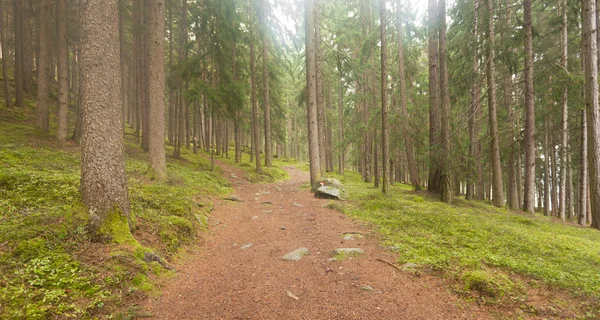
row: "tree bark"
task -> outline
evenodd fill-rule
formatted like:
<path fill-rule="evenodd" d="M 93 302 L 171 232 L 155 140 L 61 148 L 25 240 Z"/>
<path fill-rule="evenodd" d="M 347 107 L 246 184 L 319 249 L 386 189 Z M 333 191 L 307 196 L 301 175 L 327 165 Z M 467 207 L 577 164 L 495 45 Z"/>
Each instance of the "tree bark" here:
<path fill-rule="evenodd" d="M 83 122 L 81 188 L 82 198 L 90 216 L 89 225 L 92 234 L 118 231 L 113 229 L 106 230 L 103 226 L 106 219 L 114 214 L 126 218 L 130 224 L 130 210 L 124 161 L 120 85 L 120 70 L 118 34 L 117 1 L 108 2 L 100 0 L 87 0 L 82 3 L 82 24 L 81 55 Z M 110 224 L 105 228 L 111 228 Z"/>
<path fill-rule="evenodd" d="M 475 185 L 479 183 L 478 171 L 475 164 L 480 161 L 477 154 L 478 148 L 478 138 L 479 134 L 478 129 L 477 120 L 480 98 L 480 90 L 478 82 L 479 74 L 479 50 L 478 35 L 479 7 L 480 3 L 479 0 L 474 0 L 473 27 L 472 38 L 474 42 L 473 49 L 474 50 L 473 59 L 471 93 L 471 100 L 469 114 L 469 151 L 468 174 L 466 200 L 473 200 L 475 196 Z"/>
<path fill-rule="evenodd" d="M 382 137 L 381 141 L 382 145 L 382 193 L 388 193 L 390 188 L 389 155 L 389 141 L 388 118 L 387 75 L 387 56 L 386 17 L 386 13 L 385 0 L 380 0 L 379 4 L 380 10 L 380 29 L 381 51 L 381 97 L 382 119 Z"/>
<path fill-rule="evenodd" d="M 504 205 L 504 195 L 502 177 L 498 131 L 497 118 L 495 66 L 495 35 L 493 18 L 494 14 L 493 0 L 487 0 L 488 20 L 487 73 L 489 120 L 489 124 L 491 139 L 490 145 L 491 149 L 492 175 L 493 203 L 496 207 L 500 207 Z"/>
<path fill-rule="evenodd" d="M 271 129 L 271 115 L 270 100 L 269 77 L 269 48 L 268 21 L 268 10 L 269 0 L 262 0 L 263 30 L 262 34 L 263 36 L 263 75 L 264 95 L 263 99 L 264 117 L 264 131 L 265 139 L 264 143 L 265 147 L 265 167 L 272 167 L 272 152 Z"/>
<path fill-rule="evenodd" d="M 544 196 L 543 206 L 545 216 L 550 216 L 550 180 L 551 182 L 550 175 L 550 171 L 549 132 L 549 121 L 547 117 L 544 120 L 544 155 L 545 153 L 544 160 L 544 184 L 543 188 Z"/>
<path fill-rule="evenodd" d="M 22 13 L 23 9 L 21 0 L 14 0 L 13 5 L 14 40 L 15 49 L 14 56 L 14 70 L 15 92 L 15 106 L 20 108 L 24 106 L 24 90 L 23 85 L 24 81 L 23 58 L 24 60 L 23 45 L 23 34 L 24 34 L 22 22 Z"/>
<path fill-rule="evenodd" d="M 524 194 L 523 205 L 523 210 L 533 214 L 535 209 L 535 162 L 536 158 L 535 151 L 535 121 L 534 98 L 533 73 L 532 29 L 531 0 L 524 0 L 524 30 L 525 34 L 524 43 L 524 48 L 525 100 L 525 149 L 524 147 L 525 161 Z"/>
<path fill-rule="evenodd" d="M 429 176 L 428 187 L 429 191 L 436 193 L 440 193 L 441 189 L 441 172 L 439 166 L 440 130 L 441 122 L 439 118 L 440 110 L 440 101 L 438 64 L 439 44 L 438 46 L 439 36 L 438 15 L 437 0 L 429 0 L 428 5 L 428 48 L 429 70 L 429 123 L 430 127 L 429 146 Z"/>
<path fill-rule="evenodd" d="M 344 175 L 345 159 L 344 134 L 344 123 L 343 100 L 343 96 L 345 88 L 343 82 L 341 75 L 340 77 L 340 83 L 338 95 L 338 132 L 339 154 L 338 172 L 340 175 Z"/>
<path fill-rule="evenodd" d="M 588 187 L 588 163 L 587 158 L 588 154 L 587 149 L 588 145 L 587 136 L 587 115 L 586 110 L 582 110 L 581 115 L 581 134 L 580 155 L 579 174 L 578 203 L 578 209 L 577 213 L 578 219 L 578 223 L 584 227 L 587 223 L 587 217 L 588 213 L 587 209 Z"/>
<path fill-rule="evenodd" d="M 67 7 L 66 0 L 58 0 L 57 5 L 57 49 L 58 77 L 58 128 L 57 137 L 59 142 L 63 142 L 67 139 L 68 133 L 68 96 L 69 92 L 68 77 L 68 65 L 67 60 L 68 56 L 67 35 Z"/>
<path fill-rule="evenodd" d="M 567 216 L 566 212 L 571 210 L 566 210 L 567 196 L 567 189 L 571 190 L 567 186 L 567 173 L 568 169 L 567 164 L 568 140 L 568 87 L 567 85 L 563 88 L 562 111 L 562 115 L 561 124 L 562 122 L 560 153 L 560 168 L 560 208 L 559 215 L 564 222 Z M 567 25 L 568 21 L 567 16 L 567 0 L 561 0 L 561 8 L 562 24 L 560 39 L 561 49 L 561 66 L 566 70 L 568 70 L 568 33 Z"/>
<path fill-rule="evenodd" d="M 254 25 L 253 5 L 253 1 L 249 0 L 250 2 L 250 37 L 251 35 L 250 44 L 250 66 L 251 86 L 252 122 L 253 142 L 256 165 L 256 173 L 262 173 L 262 168 L 260 158 L 260 132 L 258 114 L 258 104 L 256 94 L 256 78 L 255 57 L 254 38 L 253 40 L 255 26 Z"/>
<path fill-rule="evenodd" d="M 588 152 L 589 168 L 590 194 L 592 227 L 600 230 L 600 124 L 600 108 L 598 98 L 598 52 L 596 36 L 596 5 L 594 0 L 583 0 L 584 24 L 585 69 L 586 89 L 586 106 L 588 126 Z"/>
<path fill-rule="evenodd" d="M 12 102 L 9 83 L 8 72 L 8 44 L 6 40 L 4 24 L 5 20 L 5 13 L 4 2 L 0 2 L 0 38 L 2 54 L 2 64 L 3 80 L 4 96 L 7 109 L 12 109 Z"/>
<path fill-rule="evenodd" d="M 313 189 L 317 186 L 319 177 L 321 171 L 320 164 L 318 130 L 316 90 L 316 74 L 315 51 L 315 23 L 314 10 L 315 4 L 314 0 L 305 0 L 305 43 L 306 79 L 307 95 L 306 99 L 307 103 L 307 115 L 308 135 L 309 153 L 310 181 Z"/>
<path fill-rule="evenodd" d="M 439 22 L 439 63 L 440 67 L 439 71 L 440 89 L 440 111 L 441 115 L 440 140 L 439 161 L 440 175 L 440 190 L 441 200 L 446 203 L 451 203 L 453 199 L 453 195 L 450 174 L 451 169 L 449 162 L 450 126 L 449 122 L 450 110 L 450 103 L 448 67 L 446 25 L 446 7 L 445 0 L 438 0 L 439 9 L 438 16 Z"/>
<path fill-rule="evenodd" d="M 319 9 L 319 0 L 315 0 L 314 18 L 315 22 L 314 26 L 315 32 L 314 40 L 316 80 L 316 99 L 318 130 L 320 173 L 321 177 L 326 176 L 326 170 L 327 166 L 326 161 L 327 154 L 326 149 L 326 120 L 324 100 L 324 86 L 322 65 L 321 42 L 321 30 L 319 20 L 320 20 Z"/>
<path fill-rule="evenodd" d="M 51 15 L 50 0 L 42 0 L 40 3 L 40 10 L 39 19 L 40 23 L 39 38 L 39 45 L 40 49 L 38 67 L 38 79 L 37 83 L 38 87 L 37 92 L 37 128 L 47 133 L 49 132 L 49 103 L 50 81 L 51 53 L 50 42 L 51 38 L 50 33 L 50 21 Z"/>
<path fill-rule="evenodd" d="M 149 38 L 148 40 L 149 60 L 148 68 L 149 96 L 149 159 L 150 165 L 159 180 L 165 180 L 167 176 L 166 165 L 166 158 L 164 146 L 165 140 L 165 85 L 164 62 L 164 46 L 165 8 L 166 4 L 164 0 L 153 0 L 149 9 Z"/>

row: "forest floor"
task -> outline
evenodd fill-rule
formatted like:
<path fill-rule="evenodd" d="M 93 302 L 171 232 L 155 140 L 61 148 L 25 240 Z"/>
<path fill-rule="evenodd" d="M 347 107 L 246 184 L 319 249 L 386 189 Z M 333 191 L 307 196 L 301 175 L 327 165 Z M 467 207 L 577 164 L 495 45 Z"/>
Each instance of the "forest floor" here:
<path fill-rule="evenodd" d="M 286 167 L 290 175 L 289 180 L 268 184 L 250 184 L 240 169 L 220 163 L 224 176 L 233 184 L 234 194 L 240 201 L 217 200 L 209 221 L 209 230 L 203 237 L 201 247 L 188 258 L 176 264 L 177 276 L 163 283 L 161 296 L 147 299 L 142 306 L 149 314 L 158 319 L 464 319 L 491 319 L 486 309 L 452 294 L 443 279 L 429 274 L 422 274 L 407 265 L 390 265 L 396 261 L 396 254 L 380 246 L 379 236 L 366 225 L 328 207 L 329 200 L 317 199 L 302 186 L 308 181 L 308 173 L 292 167 Z M 288 261 L 281 259 L 286 253 L 304 247 L 310 252 L 299 261 Z M 360 248 L 365 252 L 360 256 L 333 254 L 335 248 Z"/>

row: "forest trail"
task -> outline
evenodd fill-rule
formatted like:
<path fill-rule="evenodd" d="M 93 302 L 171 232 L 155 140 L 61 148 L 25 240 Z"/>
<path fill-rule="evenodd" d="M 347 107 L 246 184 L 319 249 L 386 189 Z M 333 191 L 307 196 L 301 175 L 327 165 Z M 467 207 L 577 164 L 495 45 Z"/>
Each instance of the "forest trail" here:
<path fill-rule="evenodd" d="M 376 259 L 395 262 L 393 254 L 379 246 L 377 238 L 366 227 L 335 210 L 324 207 L 329 201 L 315 198 L 299 185 L 309 180 L 308 174 L 296 168 L 288 167 L 291 178 L 286 181 L 269 184 L 250 184 L 245 178 L 242 170 L 220 163 L 224 174 L 232 184 L 235 195 L 244 202 L 218 200 L 210 217 L 210 229 L 203 237 L 202 247 L 189 259 L 176 266 L 177 276 L 164 284 L 161 297 L 147 299 L 142 306 L 156 319 L 479 319 L 490 318 L 484 310 L 451 294 L 440 279 L 426 275 L 418 277 L 410 273 L 400 271 Z M 362 248 L 365 252 L 362 256 L 336 261 L 330 261 L 334 248 Z M 300 247 L 306 247 L 311 252 L 299 261 L 284 261 L 281 256 Z M 348 232 L 359 232 L 365 237 L 345 241 L 343 234 Z"/>

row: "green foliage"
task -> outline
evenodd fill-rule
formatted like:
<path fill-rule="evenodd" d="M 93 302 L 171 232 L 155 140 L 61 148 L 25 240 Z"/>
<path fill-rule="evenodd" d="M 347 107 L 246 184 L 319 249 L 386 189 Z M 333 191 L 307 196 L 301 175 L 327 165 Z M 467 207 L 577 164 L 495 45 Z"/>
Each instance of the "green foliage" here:
<path fill-rule="evenodd" d="M 354 217 L 371 222 L 384 237 L 385 244 L 399 253 L 401 262 L 411 262 L 432 267 L 450 275 L 457 275 L 466 288 L 474 289 L 492 297 L 500 297 L 520 287 L 507 279 L 502 273 L 494 271 L 513 272 L 577 293 L 600 297 L 600 274 L 596 271 L 600 261 L 600 235 L 597 231 L 561 223 L 539 215 L 532 216 L 496 208 L 481 202 L 467 202 L 458 198 L 455 205 L 448 205 L 437 201 L 426 193 L 414 194 L 408 186 L 395 184 L 389 196 L 385 196 L 360 180 L 360 175 L 350 172 L 339 178 L 348 189 L 351 201 L 340 205 L 342 211 Z"/>
<path fill-rule="evenodd" d="M 38 135 L 32 126 L 10 122 L 0 122 L 0 236 L 0 318 L 20 319 L 77 318 L 94 318 L 111 313 L 137 292 L 145 294 L 154 290 L 149 274 L 170 274 L 157 263 L 144 261 L 145 252 L 154 252 L 164 259 L 178 252 L 181 246 L 192 242 L 205 223 L 205 215 L 212 209 L 208 200 L 211 195 L 230 193 L 229 183 L 216 172 L 210 172 L 210 163 L 203 157 L 182 148 L 182 160 L 169 159 L 167 181 L 157 182 L 148 168 L 146 156 L 133 138 L 133 131 L 128 130 L 126 136 L 126 166 L 134 231 L 130 232 L 126 219 L 116 211 L 111 213 L 100 230 L 112 236 L 113 241 L 110 245 L 93 244 L 87 231 L 87 213 L 79 199 L 80 157 L 79 148 L 70 144 L 62 146 L 45 136 Z"/>

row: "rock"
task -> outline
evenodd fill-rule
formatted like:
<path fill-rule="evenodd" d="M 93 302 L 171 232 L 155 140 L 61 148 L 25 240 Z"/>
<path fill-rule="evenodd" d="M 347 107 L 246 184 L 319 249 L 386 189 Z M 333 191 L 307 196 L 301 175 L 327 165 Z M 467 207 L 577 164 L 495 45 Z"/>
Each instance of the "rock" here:
<path fill-rule="evenodd" d="M 281 226 L 280 229 L 282 230 L 286 230 L 286 227 L 285 226 Z"/>
<path fill-rule="evenodd" d="M 402 272 L 403 271 L 413 271 L 418 268 L 418 265 L 414 263 L 409 262 L 405 264 L 401 267 Z"/>
<path fill-rule="evenodd" d="M 287 290 L 286 291 L 286 295 L 291 298 L 295 300 L 300 300 L 300 298 L 299 298 L 292 293 L 291 291 Z"/>
<path fill-rule="evenodd" d="M 367 291 L 373 291 L 373 288 L 371 286 L 367 285 L 363 285 L 362 287 L 361 285 L 361 289 Z"/>
<path fill-rule="evenodd" d="M 272 210 L 263 210 L 262 213 L 265 214 L 271 214 L 272 212 Z"/>
<path fill-rule="evenodd" d="M 342 189 L 337 188 L 329 186 L 320 186 L 316 191 L 314 195 L 317 198 L 327 199 L 342 200 L 346 199 L 345 191 Z"/>
<path fill-rule="evenodd" d="M 326 178 L 321 181 L 323 186 L 329 186 L 340 189 L 343 189 L 343 185 L 338 179 L 330 178 Z"/>
<path fill-rule="evenodd" d="M 343 233 L 343 239 L 347 241 L 359 239 L 364 237 L 361 233 L 357 232 L 346 232 L 348 233 Z"/>
<path fill-rule="evenodd" d="M 286 254 L 282 257 L 283 260 L 290 261 L 297 261 L 301 260 L 304 256 L 308 255 L 310 252 L 307 248 L 303 247 L 296 249 Z"/>
<path fill-rule="evenodd" d="M 236 202 L 245 202 L 239 198 L 235 195 L 230 195 L 223 199 L 226 200 Z"/>
<path fill-rule="evenodd" d="M 270 201 L 263 201 L 265 202 L 261 202 L 261 204 L 270 205 L 275 205 Z"/>
<path fill-rule="evenodd" d="M 258 216 L 252 216 L 251 219 L 254 220 L 258 219 Z"/>
<path fill-rule="evenodd" d="M 363 250 L 359 248 L 338 248 L 333 251 L 333 253 L 336 255 L 341 255 L 356 256 L 364 254 L 364 250 Z"/>
<path fill-rule="evenodd" d="M 241 246 L 240 245 L 240 249 L 246 249 L 252 246 L 254 244 L 252 243 L 248 243 L 246 244 L 245 244 Z"/>
<path fill-rule="evenodd" d="M 304 206 L 295 202 L 292 204 L 292 206 L 297 207 L 302 207 Z"/>
<path fill-rule="evenodd" d="M 161 266 L 166 269 L 170 270 L 172 269 L 162 258 L 155 254 L 150 252 L 145 252 L 144 255 L 144 261 L 148 263 L 152 262 L 156 262 Z"/>

